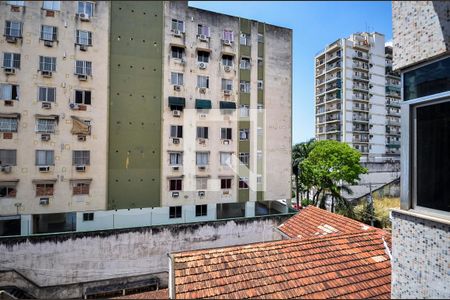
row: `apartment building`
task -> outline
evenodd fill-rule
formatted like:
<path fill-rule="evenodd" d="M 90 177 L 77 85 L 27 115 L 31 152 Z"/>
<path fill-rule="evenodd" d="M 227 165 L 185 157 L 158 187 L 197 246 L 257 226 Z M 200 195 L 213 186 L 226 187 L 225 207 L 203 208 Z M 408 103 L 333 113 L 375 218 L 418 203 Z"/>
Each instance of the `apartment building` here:
<path fill-rule="evenodd" d="M 400 114 L 399 110 L 400 88 L 400 79 L 396 73 L 392 71 L 392 47 L 386 46 L 383 34 L 362 32 L 353 34 L 348 38 L 342 38 L 330 44 L 317 54 L 315 58 L 315 92 L 316 114 L 316 140 L 326 140 L 330 139 L 346 142 L 361 152 L 363 160 L 380 160 L 399 157 Z"/>
<path fill-rule="evenodd" d="M 96 211 L 124 209 L 163 208 L 163 215 L 175 222 L 185 219 L 187 206 L 199 220 L 224 216 L 224 210 L 232 217 L 254 216 L 258 201 L 285 199 L 290 197 L 292 33 L 290 29 L 189 7 L 186 1 L 115 1 L 111 2 L 7 1 L 0 4 L 4 35 L 1 43 L 3 71 L 0 75 L 2 94 L 0 127 L 2 132 L 0 187 L 0 215 L 22 215 L 22 223 L 33 223 L 32 232 L 47 232 L 52 222 L 60 230 L 75 230 L 77 219 L 95 225 Z M 75 212 L 85 212 L 81 217 Z M 248 206 L 253 212 L 244 211 Z"/>

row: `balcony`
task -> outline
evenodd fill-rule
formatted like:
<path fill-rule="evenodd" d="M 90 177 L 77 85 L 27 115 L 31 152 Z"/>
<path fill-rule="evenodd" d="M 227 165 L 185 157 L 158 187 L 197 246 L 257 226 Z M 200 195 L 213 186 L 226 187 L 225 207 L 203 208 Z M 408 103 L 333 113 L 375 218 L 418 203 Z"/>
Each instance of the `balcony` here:
<path fill-rule="evenodd" d="M 357 59 L 365 61 L 369 61 L 369 56 L 368 54 L 354 53 L 352 56 L 353 59 Z"/>
<path fill-rule="evenodd" d="M 326 76 L 326 81 L 324 82 L 328 83 L 332 82 L 336 80 L 341 80 L 341 76 L 333 75 L 330 75 Z"/>
<path fill-rule="evenodd" d="M 362 95 L 353 95 L 352 98 L 353 100 L 360 101 L 369 101 L 369 99 L 368 95 L 360 94 Z"/>
<path fill-rule="evenodd" d="M 367 92 L 369 91 L 369 86 L 367 85 L 357 84 L 353 84 L 353 90 L 357 90 Z"/>
<path fill-rule="evenodd" d="M 354 80 L 365 81 L 369 81 L 369 76 L 367 75 L 353 75 L 352 78 Z"/>
<path fill-rule="evenodd" d="M 319 85 L 325 84 L 325 79 L 319 79 L 321 80 L 316 80 L 316 86 L 321 86 Z"/>
<path fill-rule="evenodd" d="M 360 111 L 368 112 L 369 111 L 369 107 L 368 106 L 360 105 L 353 105 L 353 110 Z"/>
<path fill-rule="evenodd" d="M 328 52 L 341 47 L 341 40 L 339 39 L 337 40 L 326 47 L 326 51 Z"/>
<path fill-rule="evenodd" d="M 400 111 L 399 111 L 392 109 L 388 108 L 387 110 L 386 108 L 386 112 L 388 116 L 395 116 L 400 117 Z"/>
<path fill-rule="evenodd" d="M 341 94 L 339 90 L 338 92 L 337 92 L 333 94 L 328 94 L 326 98 L 326 102 L 329 103 L 327 102 L 340 101 L 341 99 Z"/>
<path fill-rule="evenodd" d="M 339 105 L 334 105 L 326 108 L 326 112 L 337 111 L 341 110 L 341 106 Z"/>
<path fill-rule="evenodd" d="M 388 126 L 400 126 L 401 124 L 400 119 L 394 119 L 396 120 L 391 119 L 387 119 L 387 121 L 386 121 Z"/>
<path fill-rule="evenodd" d="M 387 86 L 385 90 L 386 94 L 386 96 L 391 97 L 393 97 L 400 98 L 401 96 L 400 88 L 399 87 L 391 86 Z"/>
<path fill-rule="evenodd" d="M 367 143 L 369 142 L 369 138 L 366 136 L 362 137 L 357 138 L 353 137 L 352 142 L 355 143 Z"/>
<path fill-rule="evenodd" d="M 342 128 L 338 125 L 330 125 L 326 126 L 326 131 L 327 133 L 340 131 L 341 129 Z"/>
<path fill-rule="evenodd" d="M 389 100 L 391 99 L 387 100 L 386 104 L 389 106 L 399 108 L 401 107 L 401 105 L 399 101 L 400 100 Z"/>
<path fill-rule="evenodd" d="M 358 122 L 367 122 L 369 121 L 369 117 L 367 116 L 353 116 L 352 119 L 353 121 Z"/>
<path fill-rule="evenodd" d="M 341 53 L 340 51 L 336 51 L 336 52 L 328 56 L 327 57 L 327 62 L 330 63 L 335 61 L 339 59 L 341 59 Z"/>
<path fill-rule="evenodd" d="M 326 71 L 329 71 L 334 69 L 339 68 L 341 67 L 341 63 L 339 61 L 331 64 L 327 64 L 326 69 Z"/>
<path fill-rule="evenodd" d="M 325 99 L 323 95 L 322 97 L 317 97 L 316 101 L 316 105 L 319 105 L 325 103 Z"/>
<path fill-rule="evenodd" d="M 401 143 L 399 142 L 401 141 L 387 141 L 386 146 L 386 147 L 391 148 L 400 148 Z"/>
<path fill-rule="evenodd" d="M 353 131 L 356 132 L 369 132 L 369 129 L 367 125 L 365 126 L 361 126 L 361 124 L 357 124 L 359 125 L 354 125 L 353 127 Z"/>
<path fill-rule="evenodd" d="M 353 63 L 352 67 L 355 69 L 368 70 L 369 70 L 369 66 L 365 64 L 357 63 Z"/>
<path fill-rule="evenodd" d="M 327 85 L 326 90 L 327 93 L 333 91 L 334 91 L 341 88 L 341 81 L 337 81 L 337 82 L 330 84 Z"/>
<path fill-rule="evenodd" d="M 326 122 L 333 122 L 340 121 L 341 118 L 340 115 L 336 114 L 332 115 L 327 115 L 326 120 Z"/>
<path fill-rule="evenodd" d="M 340 135 L 334 134 L 330 135 L 327 135 L 327 140 L 332 140 L 339 141 L 340 143 L 341 139 Z"/>
<path fill-rule="evenodd" d="M 368 50 L 370 46 L 368 41 L 366 40 L 362 40 L 364 41 L 354 41 L 353 46 L 353 48 L 357 49 Z"/>

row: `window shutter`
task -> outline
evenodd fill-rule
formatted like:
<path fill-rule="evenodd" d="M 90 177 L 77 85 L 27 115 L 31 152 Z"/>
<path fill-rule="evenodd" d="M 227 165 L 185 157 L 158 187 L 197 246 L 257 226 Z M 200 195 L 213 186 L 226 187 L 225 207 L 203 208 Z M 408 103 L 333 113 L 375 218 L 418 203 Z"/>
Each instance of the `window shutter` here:
<path fill-rule="evenodd" d="M 88 32 L 88 45 L 92 45 L 92 32 Z"/>
<path fill-rule="evenodd" d="M 56 27 L 51 28 L 53 29 L 52 36 L 52 40 L 55 41 L 57 40 L 57 27 Z"/>
<path fill-rule="evenodd" d="M 207 140 L 208 138 L 208 127 L 204 127 L 205 133 L 204 131 L 205 137 Z"/>

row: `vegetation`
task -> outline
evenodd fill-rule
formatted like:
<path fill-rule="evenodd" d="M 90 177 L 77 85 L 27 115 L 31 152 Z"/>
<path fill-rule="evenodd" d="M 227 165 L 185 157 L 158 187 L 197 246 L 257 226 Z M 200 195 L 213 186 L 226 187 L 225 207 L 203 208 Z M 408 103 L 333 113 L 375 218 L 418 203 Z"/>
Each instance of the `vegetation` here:
<path fill-rule="evenodd" d="M 382 197 L 384 198 L 374 198 L 374 226 L 382 228 L 391 228 L 391 223 L 389 217 L 389 212 L 391 208 L 400 208 L 400 199 L 398 198 Z M 371 208 L 368 201 L 363 201 L 354 208 L 354 210 L 356 219 L 367 224 L 371 224 Z"/>
<path fill-rule="evenodd" d="M 301 202 L 303 203 L 302 195 L 305 193 L 309 193 L 310 187 L 303 184 L 304 182 L 306 183 L 307 181 L 303 174 L 301 170 L 300 165 L 308 156 L 310 152 L 311 152 L 315 145 L 315 139 L 310 139 L 309 141 L 297 144 L 293 146 L 292 151 L 292 172 L 295 178 L 294 186 L 296 189 L 295 195 L 297 199 L 297 206 Z M 309 195 L 307 197 L 309 200 Z"/>

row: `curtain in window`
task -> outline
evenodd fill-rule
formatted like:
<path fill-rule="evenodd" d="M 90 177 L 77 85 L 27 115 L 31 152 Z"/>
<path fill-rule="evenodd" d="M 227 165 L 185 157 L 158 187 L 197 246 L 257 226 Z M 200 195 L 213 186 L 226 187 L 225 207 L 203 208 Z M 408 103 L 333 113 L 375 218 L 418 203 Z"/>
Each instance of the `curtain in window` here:
<path fill-rule="evenodd" d="M 209 153 L 197 153 L 196 156 L 196 164 L 200 166 L 203 166 L 208 165 L 209 155 Z"/>
<path fill-rule="evenodd" d="M 233 42 L 234 40 L 234 36 L 233 31 L 228 30 L 224 30 L 223 33 L 223 40 L 227 40 Z"/>
<path fill-rule="evenodd" d="M 53 165 L 54 163 L 54 151 L 52 150 L 36 150 L 36 165 Z"/>

